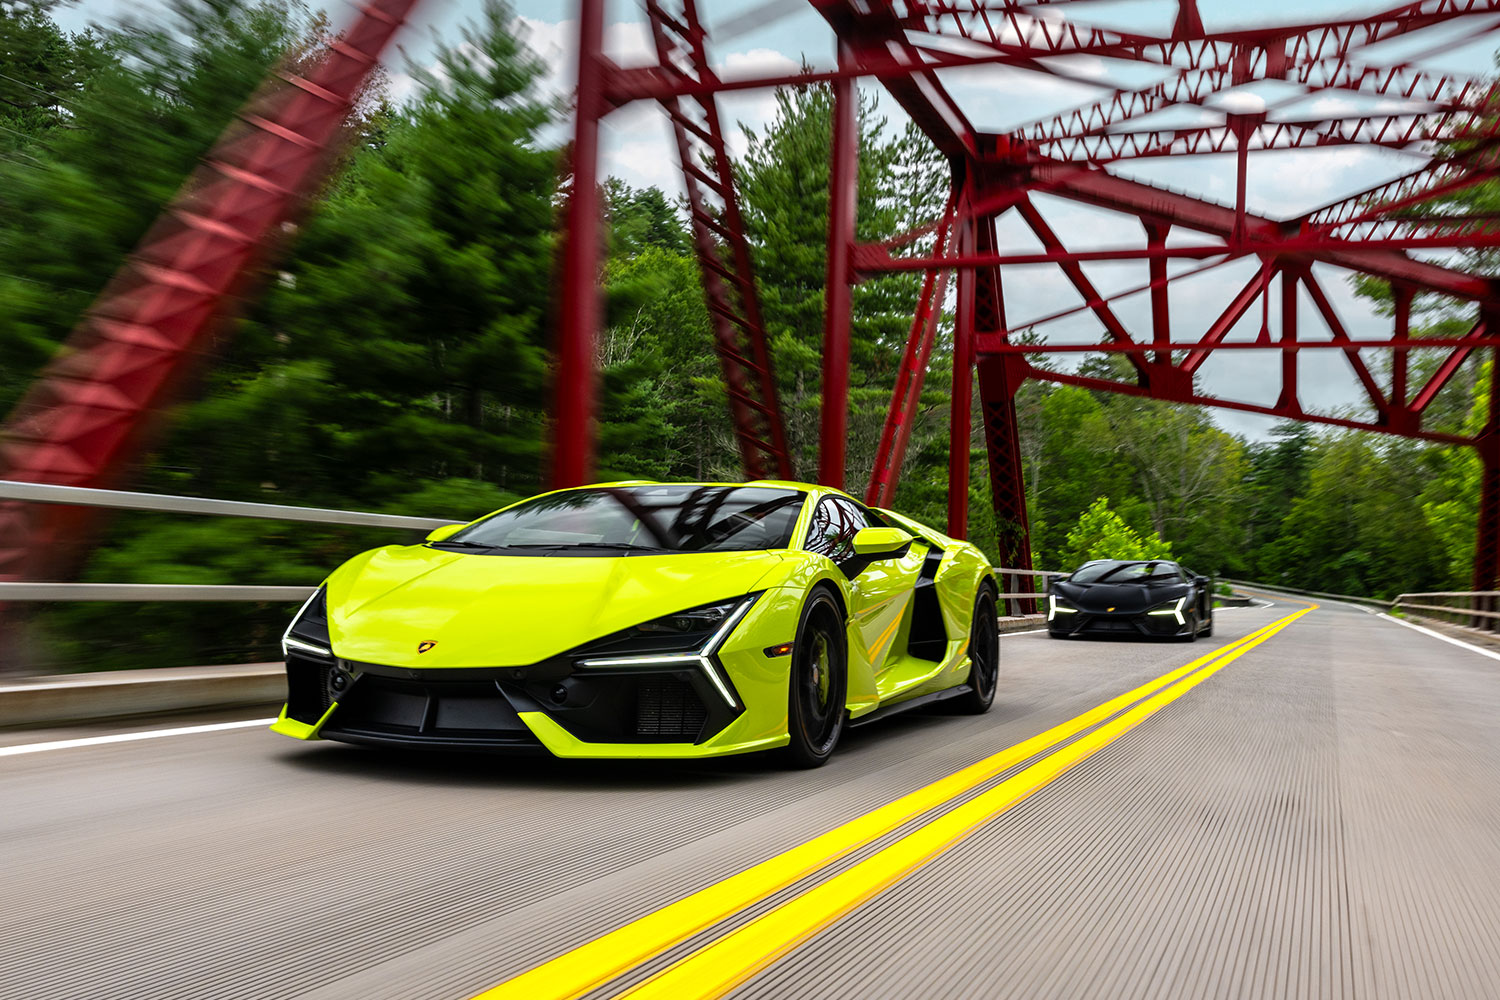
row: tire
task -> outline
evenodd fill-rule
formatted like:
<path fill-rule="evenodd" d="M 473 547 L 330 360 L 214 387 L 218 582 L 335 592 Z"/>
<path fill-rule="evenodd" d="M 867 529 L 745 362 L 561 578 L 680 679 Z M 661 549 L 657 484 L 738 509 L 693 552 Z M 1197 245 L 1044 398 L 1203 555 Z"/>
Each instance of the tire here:
<path fill-rule="evenodd" d="M 986 713 L 993 703 L 998 683 L 999 657 L 999 638 L 996 599 L 990 585 L 986 583 L 981 585 L 976 596 L 972 621 L 969 647 L 971 666 L 968 690 L 950 702 L 957 713 L 977 715 Z"/>
<path fill-rule="evenodd" d="M 813 591 L 803 609 L 796 636 L 789 681 L 788 729 L 790 741 L 782 752 L 784 761 L 791 767 L 810 768 L 824 765 L 834 751 L 845 727 L 847 692 L 847 636 L 844 615 L 835 599 L 826 589 L 818 588 Z"/>
<path fill-rule="evenodd" d="M 1212 608 L 1210 608 L 1207 620 L 1202 632 L 1202 634 L 1205 638 L 1209 638 L 1213 636 L 1214 628 L 1214 618 Z"/>
<path fill-rule="evenodd" d="M 1183 637 L 1182 641 L 1190 643 L 1195 642 L 1198 638 L 1200 627 L 1200 622 L 1197 609 L 1193 608 L 1189 613 L 1187 634 Z"/>

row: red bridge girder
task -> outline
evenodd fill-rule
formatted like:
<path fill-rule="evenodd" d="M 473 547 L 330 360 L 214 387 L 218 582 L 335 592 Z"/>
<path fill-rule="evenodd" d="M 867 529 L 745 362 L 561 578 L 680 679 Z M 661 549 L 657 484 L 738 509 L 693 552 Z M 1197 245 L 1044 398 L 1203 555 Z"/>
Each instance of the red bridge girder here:
<path fill-rule="evenodd" d="M 672 123 L 709 310 L 746 475 L 792 474 L 745 234 L 716 105 L 717 94 L 763 87 L 835 83 L 821 478 L 843 483 L 850 282 L 885 270 L 927 271 L 867 495 L 872 502 L 891 502 L 949 273 L 957 279 L 948 530 L 961 538 L 967 531 L 971 395 L 975 370 L 1003 563 L 1029 566 L 1029 539 L 1013 394 L 1027 377 L 1478 447 L 1487 467 L 1475 587 L 1491 589 L 1500 565 L 1500 431 L 1494 417 L 1479 437 L 1466 440 L 1422 428 L 1431 401 L 1478 350 L 1500 346 L 1499 294 L 1491 280 L 1411 256 L 1407 251 L 1500 246 L 1500 218 L 1415 212 L 1425 200 L 1492 179 L 1499 171 L 1492 82 L 1423 67 L 1417 57 L 1382 66 L 1364 48 L 1463 20 L 1472 39 L 1500 29 L 1500 0 L 1424 0 L 1358 17 L 1225 31 L 1206 29 L 1193 0 L 1166 2 L 1172 27 L 1164 35 L 1096 28 L 1073 16 L 1078 0 L 808 0 L 838 36 L 838 65 L 807 73 L 725 78 L 714 71 L 694 0 L 647 0 L 657 65 L 621 70 L 602 51 L 604 0 L 580 0 L 578 94 L 562 293 L 552 479 L 566 485 L 591 476 L 599 234 L 598 123 L 614 109 L 638 99 L 661 102 Z M 216 160 L 214 183 L 228 186 L 214 204 L 261 203 L 249 220 L 175 210 L 85 322 L 86 335 L 160 351 L 162 315 L 182 316 L 180 354 L 219 311 L 291 204 L 340 117 L 338 85 L 363 79 L 346 67 L 336 79 L 303 81 L 284 107 L 300 110 L 290 121 L 251 116 L 253 157 Z M 25 478 L 89 483 L 118 470 L 140 418 L 165 392 L 164 376 L 123 404 L 115 395 L 144 357 L 124 349 L 124 368 L 90 358 L 58 366 L 28 402 L 30 437 L 12 440 L 5 455 Z M 853 214 L 856 170 L 852 80 L 877 79 L 950 162 L 953 189 L 943 218 L 885 246 L 856 245 Z M 1331 145 L 1403 148 L 1426 159 L 1419 169 L 1296 218 L 1270 219 L 1247 208 L 1245 178 L 1252 156 L 1270 148 Z M 992 135 L 976 130 L 939 75 L 946 70 L 987 65 L 1017 68 L 1105 88 L 1100 100 Z M 1121 177 L 1111 165 L 1183 152 L 1232 153 L 1237 196 L 1233 206 Z M 1392 335 L 1378 340 L 1352 339 L 1312 269 L 1318 263 L 1390 282 L 1397 300 Z M 1207 396 L 1193 378 L 1209 359 L 1249 349 L 1279 351 L 1283 375 L 1277 401 L 1262 405 Z M 1371 406 L 1367 419 L 1307 413 L 1298 394 L 1296 356 L 1315 349 L 1340 351 Z M 1044 219 L 1039 194 L 1134 218 L 1143 237 L 1139 245 L 1081 249 Z M 1041 318 L 1006 317 L 1003 272 L 1040 263 L 1059 266 L 1083 302 Z M 1170 288 L 1184 279 L 1234 260 L 1257 260 L 1257 272 L 1213 321 L 1172 315 Z M 1221 98 L 1237 88 L 1268 81 L 1301 89 L 1298 99 L 1328 91 L 1404 104 L 1311 120 L 1285 103 L 1255 111 Z M 1415 295 L 1440 295 L 1477 305 L 1478 320 L 1468 336 L 1438 340 L 1413 339 L 1407 327 Z M 1135 381 L 1117 382 L 1032 366 L 1024 354 L 1065 355 L 1082 350 L 1125 353 L 1136 367 Z M 1011 333 L 1087 312 L 1106 330 L 1098 344 L 1016 343 Z M 1075 54 L 1153 67 L 1162 80 L 1116 87 L 1069 68 Z M 412 1 L 386 0 L 362 7 L 360 59 L 376 54 Z M 1147 260 L 1147 285 L 1104 294 L 1085 271 L 1090 261 Z M 1043 252 L 999 246 L 995 221 L 1013 210 L 1037 236 Z M 1150 330 L 1137 337 L 1114 308 L 1118 300 L 1137 293 L 1150 295 Z M 1281 327 L 1248 343 L 1231 339 L 1235 323 L 1257 306 Z M 1427 385 L 1408 386 L 1407 354 L 1417 349 L 1446 353 Z M 1163 128 L 1150 115 L 1183 105 L 1218 121 Z M 1391 388 L 1380 386 L 1359 353 L 1379 349 L 1393 354 Z M 892 247 L 929 232 L 940 234 L 926 257 L 892 257 Z M 1325 329 L 1319 336 L 1297 328 L 1298 293 L 1310 298 Z M 89 438 L 119 440 L 75 462 L 55 444 Z M 1438 156 L 1419 142 L 1435 135 L 1466 140 L 1463 152 Z M 1171 257 L 1203 260 L 1185 273 L 1168 272 Z M 91 424 L 79 413 L 131 415 Z M 1195 235 L 1186 246 L 1168 239 L 1185 229 Z"/>
<path fill-rule="evenodd" d="M 113 486 L 140 450 L 152 416 L 169 401 L 200 356 L 208 334 L 246 286 L 258 263 L 320 179 L 348 115 L 385 48 L 417 0 L 366 0 L 354 21 L 304 75 L 284 73 L 269 81 L 188 181 L 71 334 L 63 350 L 19 404 L 0 434 L 0 478 L 78 486 Z M 40 554 L 56 552 L 59 539 L 74 538 L 87 519 L 85 509 L 0 503 L 0 580 L 40 571 Z"/>

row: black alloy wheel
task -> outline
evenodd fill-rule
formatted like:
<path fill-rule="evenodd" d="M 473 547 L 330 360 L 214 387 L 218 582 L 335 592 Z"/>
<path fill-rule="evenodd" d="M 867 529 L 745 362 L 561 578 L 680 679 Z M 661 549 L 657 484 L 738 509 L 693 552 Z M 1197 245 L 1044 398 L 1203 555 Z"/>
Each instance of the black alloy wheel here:
<path fill-rule="evenodd" d="M 837 602 L 827 590 L 820 588 L 813 592 L 803 610 L 794 647 L 789 682 L 789 705 L 788 726 L 790 741 L 784 750 L 786 761 L 794 767 L 809 768 L 824 765 L 837 746 L 845 725 L 847 693 L 847 637 L 844 616 Z"/>
<path fill-rule="evenodd" d="M 953 699 L 954 709 L 965 714 L 984 714 L 994 702 L 998 681 L 1000 649 L 996 597 L 989 583 L 983 583 L 976 597 L 971 627 L 969 650 L 971 665 L 967 692 Z"/>
<path fill-rule="evenodd" d="M 1213 636 L 1214 628 L 1214 618 L 1213 611 L 1212 598 L 1210 595 L 1208 606 L 1208 610 L 1206 620 L 1203 624 L 1203 629 L 1202 634 L 1205 638 L 1209 638 Z"/>

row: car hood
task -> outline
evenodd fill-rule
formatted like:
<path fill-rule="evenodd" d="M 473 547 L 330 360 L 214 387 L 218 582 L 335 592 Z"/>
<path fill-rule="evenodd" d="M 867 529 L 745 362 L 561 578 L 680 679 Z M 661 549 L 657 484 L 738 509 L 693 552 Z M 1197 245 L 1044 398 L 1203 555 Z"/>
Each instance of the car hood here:
<path fill-rule="evenodd" d="M 1149 585 L 1143 584 L 1113 584 L 1109 583 L 1083 584 L 1061 581 L 1055 585 L 1056 591 L 1083 611 L 1107 613 L 1111 611 L 1124 614 L 1139 613 L 1164 602 L 1175 599 L 1187 591 L 1186 585 L 1179 583 Z"/>
<path fill-rule="evenodd" d="M 328 578 L 329 633 L 336 655 L 346 659 L 408 667 L 467 667 L 529 665 L 589 641 L 659 616 L 748 593 L 782 558 L 770 551 L 591 557 L 523 557 L 458 553 L 421 546 L 390 546 L 356 556 Z M 419 644 L 434 644 L 425 652 L 418 652 Z"/>

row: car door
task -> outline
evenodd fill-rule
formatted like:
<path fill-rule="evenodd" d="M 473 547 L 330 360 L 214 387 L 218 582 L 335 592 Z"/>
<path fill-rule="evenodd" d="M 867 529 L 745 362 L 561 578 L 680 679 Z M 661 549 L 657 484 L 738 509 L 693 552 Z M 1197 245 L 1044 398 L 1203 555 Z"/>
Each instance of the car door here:
<path fill-rule="evenodd" d="M 821 500 L 812 520 L 807 547 L 832 559 L 851 582 L 851 639 L 858 642 L 861 648 L 853 651 L 864 657 L 878 677 L 887 664 L 908 607 L 928 548 L 918 539 L 899 557 L 873 560 L 854 554 L 853 537 L 862 527 L 887 526 L 878 516 L 847 498 L 831 496 Z"/>

